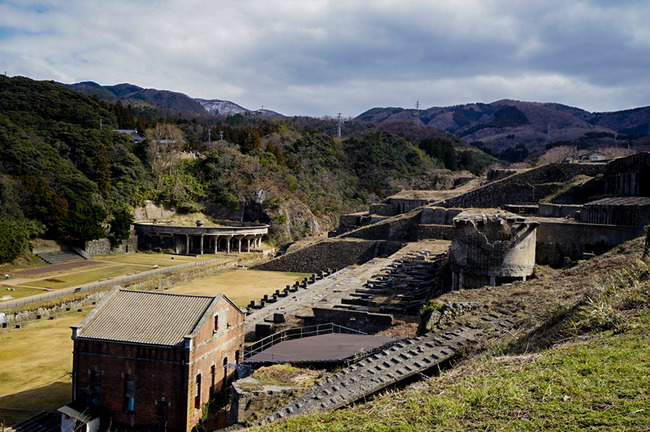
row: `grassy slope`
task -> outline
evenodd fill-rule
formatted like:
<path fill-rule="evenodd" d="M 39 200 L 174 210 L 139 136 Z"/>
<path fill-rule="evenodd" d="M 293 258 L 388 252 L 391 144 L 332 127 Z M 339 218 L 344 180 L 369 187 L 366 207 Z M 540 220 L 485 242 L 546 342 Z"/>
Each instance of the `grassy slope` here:
<path fill-rule="evenodd" d="M 518 331 L 506 340 L 486 344 L 484 351 L 472 358 L 468 357 L 452 369 L 403 391 L 387 393 L 366 404 L 334 412 L 295 418 L 272 426 L 274 430 L 365 430 L 646 430 L 650 429 L 650 302 L 650 278 L 647 266 L 638 259 L 642 243 L 638 240 L 627 244 L 608 254 L 547 279 L 509 285 L 490 290 L 474 290 L 447 294 L 443 300 L 478 301 L 488 305 L 492 310 L 517 311 Z"/>

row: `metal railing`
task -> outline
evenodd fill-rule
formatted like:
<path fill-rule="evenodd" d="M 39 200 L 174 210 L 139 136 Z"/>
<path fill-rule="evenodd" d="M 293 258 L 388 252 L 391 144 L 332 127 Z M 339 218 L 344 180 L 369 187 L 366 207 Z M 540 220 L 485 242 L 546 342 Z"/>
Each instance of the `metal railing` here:
<path fill-rule="evenodd" d="M 281 342 L 288 340 L 298 339 L 307 337 L 335 333 L 346 333 L 366 335 L 367 333 L 354 329 L 331 323 L 319 324 L 311 326 L 292 328 L 270 335 L 250 345 L 244 352 L 244 359 L 247 359 Z"/>
<path fill-rule="evenodd" d="M 152 276 L 169 273 L 191 267 L 198 267 L 218 261 L 217 259 L 208 260 L 178 265 L 171 267 L 161 268 L 144 272 L 129 276 L 113 278 L 108 280 L 78 287 L 67 288 L 24 298 L 0 304 L 0 310 L 4 310 L 32 303 L 46 300 L 66 295 L 89 291 L 116 285 L 124 284 L 135 281 L 145 279 Z"/>

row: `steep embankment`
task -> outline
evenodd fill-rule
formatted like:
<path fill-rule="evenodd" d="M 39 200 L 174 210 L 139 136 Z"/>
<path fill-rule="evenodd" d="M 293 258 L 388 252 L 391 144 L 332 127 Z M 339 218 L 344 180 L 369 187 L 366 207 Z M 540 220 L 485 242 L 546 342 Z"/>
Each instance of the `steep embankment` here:
<path fill-rule="evenodd" d="M 643 242 L 637 239 L 571 269 L 540 279 L 490 288 L 452 292 L 441 297 L 439 301 L 476 302 L 482 311 L 497 311 L 511 316 L 517 325 L 498 340 L 489 338 L 467 350 L 465 358 L 452 369 L 402 391 L 390 392 L 369 403 L 329 413 L 294 418 L 273 424 L 273 430 L 381 430 L 405 428 L 411 430 L 522 430 L 613 429 L 644 430 L 648 424 L 650 362 L 646 356 L 650 345 L 650 279 L 648 266 L 640 260 Z M 467 326 L 480 312 L 460 317 L 457 322 Z"/>

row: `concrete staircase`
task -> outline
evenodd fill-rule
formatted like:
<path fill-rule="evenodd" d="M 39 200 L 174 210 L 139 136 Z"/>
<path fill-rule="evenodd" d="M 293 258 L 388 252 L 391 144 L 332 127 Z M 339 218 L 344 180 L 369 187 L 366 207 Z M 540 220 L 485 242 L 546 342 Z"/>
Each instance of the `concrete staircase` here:
<path fill-rule="evenodd" d="M 452 331 L 433 333 L 399 342 L 335 373 L 277 411 L 259 422 L 259 425 L 265 425 L 289 417 L 317 412 L 333 410 L 350 404 L 385 388 L 399 383 L 429 370 L 454 357 L 466 345 L 485 336 L 487 330 L 511 328 L 515 322 L 500 314 L 490 313 L 471 320 L 476 324 L 456 328 Z"/>
<path fill-rule="evenodd" d="M 37 256 L 49 264 L 57 264 L 73 262 L 78 261 L 82 261 L 86 259 L 77 253 L 72 250 L 60 250 L 58 251 L 53 251 L 37 253 L 36 256 Z"/>

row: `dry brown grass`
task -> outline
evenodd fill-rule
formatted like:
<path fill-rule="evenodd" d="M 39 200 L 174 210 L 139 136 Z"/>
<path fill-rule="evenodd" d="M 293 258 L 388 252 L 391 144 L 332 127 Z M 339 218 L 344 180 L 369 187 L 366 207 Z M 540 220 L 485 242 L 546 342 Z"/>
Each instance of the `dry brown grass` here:
<path fill-rule="evenodd" d="M 291 284 L 309 275 L 305 273 L 292 273 L 252 270 L 245 269 L 238 269 L 221 273 L 217 275 L 196 280 L 173 287 L 168 292 L 180 294 L 210 295 L 212 296 L 222 293 L 226 295 L 236 304 L 241 307 L 245 307 L 252 300 L 259 300 L 266 294 L 273 294 L 276 289 L 282 290 L 287 284 Z"/>

